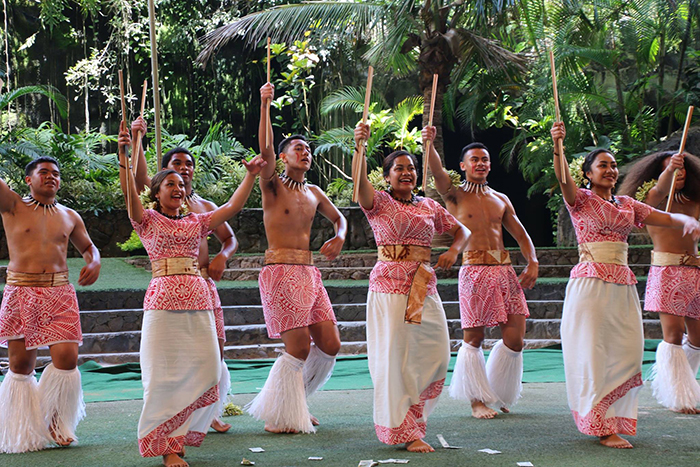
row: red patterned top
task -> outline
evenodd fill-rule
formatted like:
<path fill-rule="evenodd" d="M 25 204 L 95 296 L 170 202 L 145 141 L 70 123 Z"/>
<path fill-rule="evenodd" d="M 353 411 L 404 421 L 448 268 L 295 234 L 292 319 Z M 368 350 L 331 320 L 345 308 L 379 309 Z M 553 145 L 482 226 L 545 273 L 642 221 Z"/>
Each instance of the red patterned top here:
<path fill-rule="evenodd" d="M 385 191 L 375 191 L 374 206 L 369 210 L 363 210 L 373 231 L 377 245 L 413 245 L 430 247 L 435 234 L 442 234 L 450 230 L 457 224 L 457 220 L 435 201 L 429 198 L 418 198 L 418 205 L 405 205 L 396 201 Z M 370 275 L 369 284 L 369 291 L 383 293 L 408 295 L 411 287 L 411 279 L 419 267 L 419 262 L 389 262 L 377 261 Z M 436 279 L 434 272 L 428 286 L 428 295 L 437 294 Z"/>
<path fill-rule="evenodd" d="M 148 254 L 151 261 L 171 257 L 185 257 L 197 259 L 201 240 L 210 233 L 209 225 L 213 212 L 198 214 L 192 213 L 178 220 L 168 218 L 154 210 L 149 209 L 144 211 L 141 223 L 132 222 L 133 227 L 139 236 Z M 152 278 L 144 298 L 144 310 L 213 310 L 213 304 L 207 283 L 202 277 L 191 275 L 175 275 Z"/>
<path fill-rule="evenodd" d="M 653 211 L 652 207 L 626 196 L 616 197 L 618 204 L 614 205 L 587 189 L 578 189 L 573 206 L 565 203 L 570 215 L 575 230 L 578 243 L 601 242 L 626 242 L 629 234 L 634 227 L 642 227 L 645 219 Z M 584 262 L 576 265 L 571 271 L 570 278 L 585 277 L 599 278 L 604 281 L 625 285 L 632 285 L 638 283 L 630 267 L 615 264 Z"/>

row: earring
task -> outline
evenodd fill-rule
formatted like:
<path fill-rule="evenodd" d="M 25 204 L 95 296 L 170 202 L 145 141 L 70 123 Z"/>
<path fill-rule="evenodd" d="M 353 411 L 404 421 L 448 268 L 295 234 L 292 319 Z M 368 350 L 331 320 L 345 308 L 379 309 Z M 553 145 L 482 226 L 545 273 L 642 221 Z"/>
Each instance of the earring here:
<path fill-rule="evenodd" d="M 586 188 L 590 190 L 591 188 L 591 183 L 589 179 L 586 184 Z"/>

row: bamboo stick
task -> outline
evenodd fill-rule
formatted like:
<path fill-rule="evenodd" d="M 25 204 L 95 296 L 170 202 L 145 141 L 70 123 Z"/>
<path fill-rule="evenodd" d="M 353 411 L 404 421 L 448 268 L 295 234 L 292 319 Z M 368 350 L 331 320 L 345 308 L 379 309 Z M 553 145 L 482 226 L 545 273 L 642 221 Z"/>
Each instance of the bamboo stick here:
<path fill-rule="evenodd" d="M 363 166 L 363 160 L 365 156 L 365 145 L 366 141 L 361 141 L 360 145 L 357 149 L 357 153 L 356 158 L 353 159 L 353 168 L 352 172 L 353 178 L 353 190 L 352 201 L 357 203 L 359 195 L 360 173 Z M 369 66 L 367 80 L 364 106 L 362 122 L 366 125 L 370 105 L 372 84 L 373 80 L 373 74 L 374 70 L 372 66 Z"/>
<path fill-rule="evenodd" d="M 423 163 L 423 190 L 425 194 L 428 184 L 428 163 L 430 151 L 430 141 L 427 141 L 424 146 Z M 438 79 L 438 74 L 434 74 L 433 78 L 430 109 L 428 126 L 433 126 L 433 117 L 436 98 L 437 93 Z"/>
<path fill-rule="evenodd" d="M 123 71 L 120 69 L 118 72 L 118 77 L 119 81 L 121 102 L 122 123 L 126 126 L 126 114 L 125 91 L 123 77 Z M 131 218 L 131 178 L 127 172 L 125 176 L 126 180 L 126 205 L 128 217 Z M 126 170 L 129 170 L 129 155 L 126 153 L 125 158 Z M 119 160 L 118 163 L 122 163 Z"/>
<path fill-rule="evenodd" d="M 267 104 L 266 139 L 266 149 L 270 148 L 271 140 L 271 130 L 270 132 L 271 124 L 271 118 L 270 114 L 271 106 L 271 102 L 269 98 Z M 269 36 L 267 39 L 267 82 L 270 83 L 271 77 L 271 67 L 270 60 L 271 52 L 270 54 L 271 43 L 271 39 Z"/>
<path fill-rule="evenodd" d="M 689 129 L 694 109 L 694 106 L 689 106 L 683 131 L 679 149 L 678 154 L 683 154 L 685 147 L 687 139 Z M 666 206 L 665 211 L 669 213 L 672 204 L 675 192 L 675 185 L 678 173 L 678 169 L 674 170 L 674 171 L 670 189 Z"/>
<path fill-rule="evenodd" d="M 153 86 L 154 106 L 155 116 L 154 121 L 156 145 L 157 163 L 158 170 L 161 166 L 162 154 L 161 123 L 161 106 L 159 90 L 158 58 L 156 37 L 155 12 L 154 0 L 149 0 L 149 24 L 151 52 L 152 76 Z"/>
<path fill-rule="evenodd" d="M 555 116 L 556 122 L 561 122 L 557 83 L 555 62 L 553 52 L 551 49 L 549 55 L 553 87 L 553 94 L 555 106 Z M 564 172 L 568 169 L 564 155 L 563 139 L 557 141 L 558 150 L 560 155 L 561 183 L 566 185 L 567 179 Z"/>
<path fill-rule="evenodd" d="M 142 144 L 141 140 L 143 136 L 141 131 L 137 131 L 137 138 L 135 144 L 135 148 L 131 156 L 132 160 L 132 170 L 135 175 L 136 164 L 133 159 L 140 157 L 139 156 Z M 147 93 L 147 80 L 144 80 L 142 94 L 141 106 L 140 111 L 140 115 L 142 118 L 145 110 L 146 99 Z"/>

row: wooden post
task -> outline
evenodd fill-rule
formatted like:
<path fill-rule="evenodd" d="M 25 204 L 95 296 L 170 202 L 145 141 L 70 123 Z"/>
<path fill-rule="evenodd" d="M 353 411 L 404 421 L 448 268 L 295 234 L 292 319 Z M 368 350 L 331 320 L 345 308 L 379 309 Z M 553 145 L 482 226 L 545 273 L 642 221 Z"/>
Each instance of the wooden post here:
<path fill-rule="evenodd" d="M 679 149 L 678 154 L 683 154 L 685 147 L 687 139 L 689 129 L 694 109 L 694 106 L 689 106 L 683 131 Z M 675 186 L 678 170 L 676 169 L 673 174 L 671 185 L 665 210 L 666 212 L 670 212 L 670 210 L 675 192 Z"/>
<path fill-rule="evenodd" d="M 359 173 L 363 166 L 363 162 L 365 155 L 365 145 L 366 141 L 362 141 L 358 150 L 357 158 L 353 160 L 353 188 L 352 201 L 357 203 L 359 195 L 359 187 L 360 175 Z M 367 123 L 368 114 L 370 103 L 373 75 L 373 67 L 369 66 L 367 79 L 366 90 L 362 122 L 365 124 Z"/>
<path fill-rule="evenodd" d="M 549 56 L 551 69 L 553 88 L 553 94 L 555 106 L 555 116 L 556 122 L 561 122 L 558 93 L 556 73 L 553 51 L 549 50 Z M 564 174 L 567 169 L 566 160 L 564 154 L 563 140 L 558 140 L 557 144 L 560 156 L 561 170 L 561 183 L 566 185 L 567 180 Z"/>
<path fill-rule="evenodd" d="M 424 146 L 423 163 L 423 178 L 422 180 L 424 193 L 426 193 L 428 182 L 428 164 L 430 149 L 430 141 L 427 141 Z M 438 74 L 434 74 L 433 78 L 430 109 L 428 126 L 433 126 L 433 117 L 436 98 L 438 82 Z"/>

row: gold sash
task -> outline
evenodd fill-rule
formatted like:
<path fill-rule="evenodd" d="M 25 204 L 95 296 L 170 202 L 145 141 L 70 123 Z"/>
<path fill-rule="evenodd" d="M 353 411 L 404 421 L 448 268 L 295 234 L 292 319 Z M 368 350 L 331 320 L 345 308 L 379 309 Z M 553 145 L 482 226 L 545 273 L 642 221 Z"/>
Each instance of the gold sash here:
<path fill-rule="evenodd" d="M 503 265 L 512 264 L 508 250 L 468 250 L 463 252 L 462 261 L 462 265 Z"/>
<path fill-rule="evenodd" d="M 625 242 L 605 242 L 598 242 L 582 243 L 578 245 L 579 257 L 579 262 L 588 262 L 614 264 L 628 266 L 628 244 Z"/>
<path fill-rule="evenodd" d="M 208 273 L 208 267 L 203 267 L 199 269 L 200 271 L 200 275 L 206 280 L 208 280 L 210 277 Z"/>
<path fill-rule="evenodd" d="M 175 275 L 191 275 L 200 276 L 200 274 L 197 258 L 181 257 L 172 257 L 152 261 L 152 278 Z"/>
<path fill-rule="evenodd" d="M 408 324 L 421 324 L 422 318 L 422 313 L 427 292 L 427 286 L 432 277 L 432 271 L 429 265 L 430 261 L 431 249 L 427 247 L 412 245 L 382 245 L 378 247 L 378 260 L 388 262 L 416 261 L 421 263 L 411 279 L 411 287 L 409 293 L 407 306 L 405 311 L 404 322 Z"/>
<path fill-rule="evenodd" d="M 69 271 L 63 271 L 51 273 L 27 273 L 7 270 L 6 285 L 30 287 L 56 287 L 69 284 Z"/>
<path fill-rule="evenodd" d="M 313 253 L 309 250 L 281 248 L 275 249 L 267 249 L 265 252 L 265 265 L 279 264 L 313 265 Z"/>
<path fill-rule="evenodd" d="M 656 266 L 677 266 L 700 267 L 700 256 L 686 253 L 681 254 L 679 253 L 657 252 L 652 250 L 651 255 L 651 265 Z"/>

